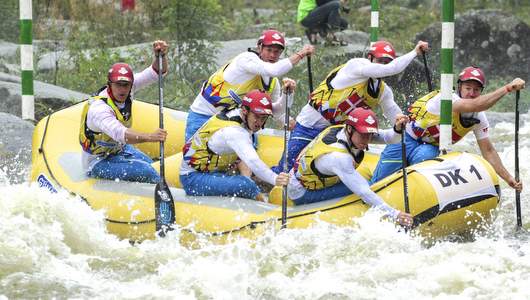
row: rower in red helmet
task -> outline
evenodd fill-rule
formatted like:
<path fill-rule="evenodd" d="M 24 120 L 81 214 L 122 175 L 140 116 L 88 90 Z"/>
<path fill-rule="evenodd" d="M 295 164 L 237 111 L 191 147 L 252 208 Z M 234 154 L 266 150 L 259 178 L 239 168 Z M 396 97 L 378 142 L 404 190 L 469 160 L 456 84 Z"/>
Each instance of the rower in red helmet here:
<path fill-rule="evenodd" d="M 272 185 L 282 186 L 288 184 L 288 174 L 284 173 L 276 174 L 260 159 L 253 145 L 253 134 L 263 128 L 268 118 L 273 115 L 273 106 L 271 98 L 267 92 L 259 90 L 251 90 L 241 98 L 241 107 L 228 111 L 221 112 L 210 118 L 186 143 L 183 149 L 183 159 L 180 169 L 180 181 L 187 195 L 202 196 L 235 196 L 263 201 L 265 199 L 258 186 L 250 177 L 242 175 L 229 175 L 229 170 L 240 161 L 244 162 L 252 172 L 260 179 Z"/>
<path fill-rule="evenodd" d="M 158 72 L 167 73 L 167 51 L 168 47 L 166 41 L 154 41 L 153 46 L 154 60 L 151 66 L 139 73 L 134 74 L 132 68 L 127 63 L 117 63 L 111 66 L 107 73 L 107 84 L 86 101 L 83 112 L 79 137 L 80 143 L 83 149 L 83 164 L 88 176 L 93 177 L 114 180 L 134 181 L 156 183 L 160 181 L 159 173 L 151 166 L 152 159 L 131 145 L 139 143 L 165 141 L 167 134 L 166 130 L 158 129 L 150 133 L 138 132 L 131 129 L 132 121 L 132 104 L 134 92 L 158 81 Z M 163 70 L 158 70 L 158 52 L 163 54 Z"/>
<path fill-rule="evenodd" d="M 282 86 L 277 77 L 283 76 L 288 72 L 305 57 L 311 55 L 315 48 L 311 45 L 306 45 L 288 57 L 280 60 L 280 58 L 287 45 L 283 33 L 273 29 L 267 29 L 258 37 L 256 50 L 249 49 L 233 58 L 216 71 L 202 86 L 200 91 L 189 109 L 186 125 L 185 139 L 187 140 L 212 116 L 221 111 L 232 109 L 238 105 L 229 95 L 231 91 L 241 97 L 251 90 L 258 89 L 263 90 L 270 94 L 273 102 L 273 108 L 274 118 L 282 122 L 285 102 L 285 93 L 281 94 Z M 294 90 L 295 80 L 284 78 L 288 83 L 283 85 L 284 93 L 287 89 Z"/>
<path fill-rule="evenodd" d="M 394 129 L 378 130 L 378 124 L 376 115 L 372 110 L 366 107 L 358 107 L 349 112 L 346 119 L 342 125 L 330 126 L 320 133 L 315 140 L 305 147 L 296 159 L 295 163 L 290 175 L 290 182 L 288 186 L 288 195 L 296 205 L 306 204 L 343 197 L 352 194 L 358 195 L 366 203 L 380 210 L 401 224 L 407 226 L 413 225 L 411 215 L 392 208 L 370 189 L 368 182 L 360 174 L 356 169 L 362 161 L 369 143 L 398 143 L 401 137 L 397 132 L 408 120 L 404 115 L 398 116 L 395 123 Z"/>
<path fill-rule="evenodd" d="M 383 114 L 387 120 L 394 120 L 398 115 L 402 115 L 402 111 L 395 102 L 392 90 L 381 78 L 401 73 L 417 55 L 428 49 L 428 43 L 419 41 L 414 49 L 401 57 L 396 57 L 395 49 L 389 42 L 379 41 L 372 44 L 366 58 L 354 58 L 335 68 L 328 74 L 310 95 L 308 104 L 304 106 L 296 119 L 296 124 L 290 136 L 288 147 L 288 169 L 292 165 L 299 152 L 324 129 L 330 125 L 341 124 L 345 121 L 349 112 L 357 107 L 367 106 L 375 110 L 379 105 L 382 109 Z M 281 170 L 284 158 L 272 169 L 276 171 Z"/>
<path fill-rule="evenodd" d="M 492 92 L 482 95 L 483 90 L 486 84 L 486 76 L 480 68 L 473 66 L 465 67 L 458 75 L 457 89 L 452 95 L 452 144 L 457 143 L 469 132 L 473 132 L 482 155 L 493 167 L 498 175 L 513 188 L 522 191 L 522 182 L 516 180 L 505 168 L 494 146 L 489 138 L 489 124 L 485 111 L 507 94 L 524 88 L 525 83 L 522 79 L 517 78 Z M 441 93 L 435 90 L 414 102 L 409 108 L 411 121 L 408 125 L 407 123 L 405 140 L 407 157 L 407 163 L 411 165 L 439 156 L 439 133 Z M 401 145 L 389 145 L 384 149 L 372 178 L 373 183 L 391 174 L 401 168 L 402 164 L 401 159 Z"/>

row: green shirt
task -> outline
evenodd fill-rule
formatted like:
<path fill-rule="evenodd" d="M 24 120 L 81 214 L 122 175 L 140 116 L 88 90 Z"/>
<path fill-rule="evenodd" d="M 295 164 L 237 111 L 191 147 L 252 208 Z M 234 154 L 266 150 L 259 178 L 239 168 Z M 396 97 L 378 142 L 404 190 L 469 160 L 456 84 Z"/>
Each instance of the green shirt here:
<path fill-rule="evenodd" d="M 316 6 L 317 8 L 316 0 L 300 0 L 298 7 L 297 16 L 297 22 L 301 22 Z"/>

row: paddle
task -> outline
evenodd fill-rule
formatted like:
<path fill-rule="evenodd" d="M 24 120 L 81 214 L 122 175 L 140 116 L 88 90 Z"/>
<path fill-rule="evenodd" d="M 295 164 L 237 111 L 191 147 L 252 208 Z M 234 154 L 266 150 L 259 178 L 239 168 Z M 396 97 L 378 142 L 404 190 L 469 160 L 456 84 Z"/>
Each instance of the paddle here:
<path fill-rule="evenodd" d="M 405 213 L 410 213 L 410 211 L 408 193 L 407 172 L 406 173 L 407 161 L 406 149 L 405 138 L 405 127 L 406 126 L 402 125 L 401 132 L 401 141 L 402 163 L 403 182 L 404 202 Z M 405 101 L 405 107 L 407 107 L 407 100 L 404 94 L 403 97 Z"/>
<path fill-rule="evenodd" d="M 283 157 L 285 158 L 283 161 L 283 172 L 286 173 L 289 171 L 287 161 L 288 163 L 288 148 L 287 150 L 288 143 L 289 121 L 290 108 L 289 105 L 292 101 L 293 92 L 289 89 L 287 92 L 287 97 L 285 107 L 284 130 L 284 142 Z M 286 228 L 287 218 L 287 204 L 288 200 L 287 191 L 287 187 L 283 185 L 282 196 L 282 221 L 281 229 Z M 308 63 L 309 61 L 309 55 L 308 57 Z"/>
<path fill-rule="evenodd" d="M 307 56 L 307 62 L 308 76 L 308 80 L 310 93 L 314 92 L 313 91 L 313 81 L 312 77 L 311 60 L 311 56 Z"/>
<path fill-rule="evenodd" d="M 519 182 L 519 124 L 519 103 L 520 93 L 519 89 L 516 93 L 515 116 L 515 180 Z M 520 198 L 520 191 L 516 190 L 516 196 L 515 200 L 516 204 L 517 230 L 521 229 L 522 225 L 521 207 Z"/>
<path fill-rule="evenodd" d="M 154 194 L 155 204 L 156 231 L 160 237 L 164 237 L 169 230 L 172 230 L 172 226 L 175 222 L 175 214 L 174 201 L 170 190 L 166 182 L 165 177 L 164 150 L 164 142 L 160 141 L 160 180 L 156 185 Z M 162 130 L 164 128 L 163 121 L 163 96 L 162 61 L 162 54 L 160 50 L 158 53 L 158 71 L 159 93 L 159 126 Z"/>
<path fill-rule="evenodd" d="M 406 169 L 407 165 L 407 159 L 405 139 L 405 128 L 402 128 L 401 139 L 402 161 L 403 182 L 404 198 L 404 207 L 406 213 L 410 213 L 409 201 L 408 196 L 408 186 Z M 426 54 L 424 51 L 422 51 L 423 61 L 425 69 L 425 73 L 428 86 L 429 92 L 432 92 L 433 88 L 429 70 L 427 65 Z M 403 95 L 405 102 L 405 107 L 407 107 L 406 97 Z"/>
<path fill-rule="evenodd" d="M 431 92 L 433 91 L 433 87 L 431 78 L 429 69 L 427 65 L 427 62 L 426 55 L 425 51 L 422 51 L 423 61 L 425 69 L 425 73 L 428 86 L 429 92 Z"/>

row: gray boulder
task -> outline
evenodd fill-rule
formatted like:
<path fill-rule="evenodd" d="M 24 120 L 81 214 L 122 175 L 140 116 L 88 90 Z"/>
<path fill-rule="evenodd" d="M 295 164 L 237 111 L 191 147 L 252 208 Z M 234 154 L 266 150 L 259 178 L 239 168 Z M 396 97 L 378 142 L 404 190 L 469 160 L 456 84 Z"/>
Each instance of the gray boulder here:
<path fill-rule="evenodd" d="M 34 83 L 35 107 L 35 119 L 38 120 L 51 113 L 62 108 L 69 106 L 87 98 L 88 95 L 70 90 L 50 84 L 44 83 L 36 80 Z M 19 116 L 21 116 L 21 90 L 20 77 L 3 73 L 0 73 L 0 111 Z"/>
<path fill-rule="evenodd" d="M 455 16 L 455 32 L 454 71 L 456 75 L 464 66 L 475 65 L 482 68 L 488 77 L 496 76 L 509 78 L 520 77 L 526 80 L 530 80 L 530 38 L 530 26 L 512 15 L 498 10 L 476 10 Z M 416 40 L 422 40 L 429 41 L 432 48 L 430 63 L 438 70 L 441 39 L 441 24 L 438 22 L 433 24 L 420 33 L 416 35 Z"/>
<path fill-rule="evenodd" d="M 6 113 L 0 112 L 0 128 L 2 128 L 2 134 L 0 137 L 0 181 L 6 181 L 10 183 L 23 183 L 28 176 L 28 172 L 31 161 L 32 134 L 34 126 L 31 122 L 22 120 L 20 118 Z"/>

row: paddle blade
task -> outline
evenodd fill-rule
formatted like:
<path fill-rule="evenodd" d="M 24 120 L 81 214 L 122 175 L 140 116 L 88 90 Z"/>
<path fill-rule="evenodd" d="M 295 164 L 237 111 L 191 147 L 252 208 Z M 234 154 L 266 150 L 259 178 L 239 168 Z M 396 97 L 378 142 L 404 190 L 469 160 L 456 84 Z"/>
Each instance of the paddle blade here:
<path fill-rule="evenodd" d="M 155 208 L 156 226 L 156 232 L 160 237 L 164 237 L 168 231 L 172 230 L 172 226 L 175 222 L 175 214 L 174 201 L 171 193 L 167 185 L 163 180 L 157 184 L 155 188 L 154 199 Z"/>

